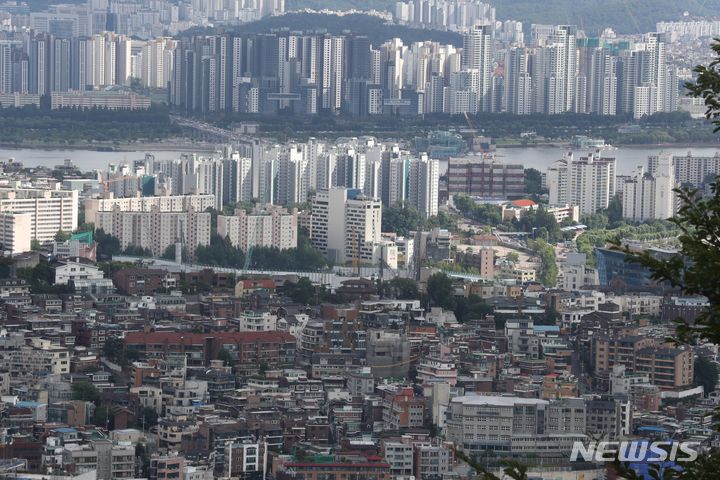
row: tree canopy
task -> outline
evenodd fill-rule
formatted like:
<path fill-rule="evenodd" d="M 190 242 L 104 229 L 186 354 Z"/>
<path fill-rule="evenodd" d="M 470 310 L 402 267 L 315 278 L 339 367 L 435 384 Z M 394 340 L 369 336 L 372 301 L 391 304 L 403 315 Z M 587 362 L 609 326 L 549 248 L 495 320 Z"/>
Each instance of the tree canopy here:
<path fill-rule="evenodd" d="M 422 228 L 424 223 L 422 217 L 418 211 L 411 207 L 408 203 L 398 203 L 392 206 L 383 208 L 382 217 L 382 232 L 394 232 L 403 236 L 408 236 L 411 231 L 416 231 Z"/>
<path fill-rule="evenodd" d="M 431 305 L 440 307 L 447 310 L 454 310 L 456 303 L 452 279 L 444 273 L 434 273 L 427 279 L 427 294 L 430 301 Z"/>

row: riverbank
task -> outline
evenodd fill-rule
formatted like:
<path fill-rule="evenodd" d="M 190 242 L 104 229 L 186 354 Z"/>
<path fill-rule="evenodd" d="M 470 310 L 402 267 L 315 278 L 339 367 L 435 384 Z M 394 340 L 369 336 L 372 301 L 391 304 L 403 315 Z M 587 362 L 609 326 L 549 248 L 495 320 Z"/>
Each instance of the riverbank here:
<path fill-rule="evenodd" d="M 640 149 L 685 148 L 716 148 L 720 149 L 720 141 L 718 142 L 695 142 L 691 143 L 687 142 L 669 143 L 650 143 L 646 144 L 632 143 L 614 143 L 611 147 L 618 148 Z M 507 148 L 511 149 L 524 148 L 569 148 L 569 142 L 562 143 L 556 142 L 528 142 L 526 143 L 502 143 L 496 144 L 496 148 Z"/>
<path fill-rule="evenodd" d="M 0 141 L 0 148 L 9 150 L 70 151 L 83 150 L 101 152 L 126 152 L 149 151 L 159 151 L 197 153 L 212 153 L 217 149 L 217 145 L 213 143 L 201 142 L 193 142 L 186 139 L 172 139 L 162 142 L 107 143 L 81 143 L 73 144 L 61 143 L 29 142 L 20 144 L 14 143 L 8 143 Z"/>

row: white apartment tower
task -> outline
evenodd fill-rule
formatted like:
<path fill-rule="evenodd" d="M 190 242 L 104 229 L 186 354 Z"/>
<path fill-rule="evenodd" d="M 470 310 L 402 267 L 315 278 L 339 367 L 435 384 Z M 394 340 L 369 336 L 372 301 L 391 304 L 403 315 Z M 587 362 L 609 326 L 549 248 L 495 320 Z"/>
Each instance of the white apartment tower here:
<path fill-rule="evenodd" d="M 639 168 L 633 177 L 625 182 L 623 186 L 623 217 L 633 221 L 642 221 L 656 219 L 668 219 L 674 215 L 677 204 L 677 196 L 673 190 L 676 184 L 674 173 L 673 159 L 670 154 L 664 153 L 659 156 L 656 166 L 652 174 L 647 172 L 643 168 Z"/>
<path fill-rule="evenodd" d="M 530 56 L 528 49 L 521 47 L 509 48 L 506 56 L 505 69 L 504 110 L 517 115 L 527 115 L 533 113 L 532 96 L 533 94 L 532 89 L 533 85 L 532 78 L 528 69 L 529 65 L 528 61 Z"/>
<path fill-rule="evenodd" d="M 474 25 L 471 30 L 463 36 L 462 68 L 465 70 L 475 70 L 479 72 L 477 93 L 478 111 L 486 112 L 491 110 L 492 104 L 493 53 L 493 28 L 490 24 Z"/>
<path fill-rule="evenodd" d="M 342 264 L 354 261 L 365 264 L 371 264 L 376 262 L 380 253 L 382 206 L 380 201 L 362 196 L 359 189 L 332 188 L 317 192 L 312 204 L 312 222 L 311 241 L 313 245 L 330 259 Z"/>
<path fill-rule="evenodd" d="M 561 205 L 570 204 L 578 207 L 581 215 L 586 215 L 594 213 L 607 207 L 615 194 L 615 180 L 616 160 L 612 158 L 602 158 L 595 152 L 575 160 L 571 152 L 564 158 L 552 164 L 547 173 L 547 182 L 549 190 L 549 201 L 551 205 Z"/>
<path fill-rule="evenodd" d="M 415 208 L 425 219 L 437 215 L 438 211 L 439 181 L 439 161 L 434 159 L 429 159 L 424 153 L 420 158 L 412 159 L 410 163 L 408 187 L 408 201 L 411 207 Z"/>
<path fill-rule="evenodd" d="M 615 194 L 615 176 L 616 162 L 615 158 L 599 158 L 596 153 L 590 153 L 587 157 L 583 157 L 576 161 L 570 161 L 568 171 L 568 203 L 579 207 L 581 215 L 591 214 L 608 207 L 610 201 Z"/>

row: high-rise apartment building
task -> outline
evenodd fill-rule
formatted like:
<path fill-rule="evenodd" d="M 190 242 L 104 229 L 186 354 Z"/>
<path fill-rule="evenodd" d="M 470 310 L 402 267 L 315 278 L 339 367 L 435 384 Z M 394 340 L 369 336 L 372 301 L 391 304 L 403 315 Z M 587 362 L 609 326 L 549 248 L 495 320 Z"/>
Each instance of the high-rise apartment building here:
<path fill-rule="evenodd" d="M 290 212 L 281 207 L 266 206 L 268 207 L 257 209 L 249 214 L 244 209 L 238 209 L 233 216 L 218 215 L 217 234 L 224 238 L 229 238 L 233 246 L 240 248 L 243 252 L 247 252 L 254 247 L 271 247 L 281 250 L 297 248 L 297 210 L 294 209 Z"/>
<path fill-rule="evenodd" d="M 467 34 L 463 35 L 462 68 L 467 71 L 476 72 L 477 81 L 476 98 L 478 105 L 476 111 L 480 111 L 484 112 L 491 111 L 492 102 L 493 54 L 494 49 L 493 28 L 491 24 L 479 24 L 473 26 Z"/>
<path fill-rule="evenodd" d="M 575 160 L 571 152 L 565 158 L 556 162 L 548 169 L 547 182 L 549 190 L 549 200 L 551 205 L 561 205 L 568 204 L 579 207 L 580 215 L 586 215 L 591 214 L 607 207 L 615 194 L 615 181 L 616 159 L 600 157 L 598 153 L 594 152 Z"/>
<path fill-rule="evenodd" d="M 665 153 L 660 155 L 652 174 L 646 172 L 643 168 L 639 168 L 633 177 L 623 184 L 622 201 L 624 218 L 634 221 L 640 221 L 671 218 L 675 214 L 677 203 L 677 197 L 674 191 L 676 184 L 674 174 L 673 159 L 670 154 Z"/>
<path fill-rule="evenodd" d="M 331 260 L 339 263 L 356 262 L 370 264 L 377 263 L 380 253 L 382 206 L 380 200 L 364 197 L 358 189 L 333 188 L 323 191 L 318 191 L 312 202 L 312 218 L 311 241 L 314 246 Z"/>
<path fill-rule="evenodd" d="M 415 209 L 426 219 L 433 216 L 437 215 L 438 211 L 439 195 L 439 160 L 429 159 L 427 155 L 423 155 L 419 158 L 411 159 L 409 166 L 408 197 L 408 202 L 411 207 Z"/>
<path fill-rule="evenodd" d="M 19 214 L 30 214 L 30 220 L 29 231 L 31 240 L 36 240 L 42 243 L 52 241 L 59 230 L 70 233 L 78 227 L 78 192 L 71 190 L 16 189 L 5 189 L 0 189 L 0 213 Z M 12 225 L 18 225 L 14 221 Z"/>
<path fill-rule="evenodd" d="M 691 185 L 697 188 L 709 183 L 713 181 L 720 173 L 720 155 L 708 156 L 695 156 L 690 152 L 686 155 L 678 155 L 672 156 L 673 175 L 676 183 L 680 185 Z M 648 157 L 648 173 L 653 175 L 659 170 L 660 166 L 664 161 L 664 154 Z"/>

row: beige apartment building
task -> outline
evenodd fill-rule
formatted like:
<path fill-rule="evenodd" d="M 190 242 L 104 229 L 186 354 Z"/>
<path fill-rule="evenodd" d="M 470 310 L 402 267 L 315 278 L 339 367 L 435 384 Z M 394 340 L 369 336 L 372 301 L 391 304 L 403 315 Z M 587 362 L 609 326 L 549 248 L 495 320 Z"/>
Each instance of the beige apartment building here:
<path fill-rule="evenodd" d="M 162 212 L 182 212 L 187 211 L 191 208 L 198 212 L 203 212 L 208 208 L 215 208 L 215 195 L 179 195 L 171 196 L 167 196 L 140 197 L 89 199 L 85 199 L 85 210 L 86 222 L 91 223 L 96 223 L 96 215 L 100 212 L 113 212 L 116 208 L 123 212 L 151 212 L 155 206 Z"/>
<path fill-rule="evenodd" d="M 37 240 L 42 243 L 52 241 L 59 230 L 70 233 L 78 227 L 78 192 L 70 190 L 21 189 L 1 188 L 0 193 L 0 213 L 17 215 L 27 214 L 30 218 L 3 218 L 3 237 L 5 241 L 11 243 L 17 252 L 28 242 L 24 232 L 29 231 L 30 240 Z"/>
<path fill-rule="evenodd" d="M 211 214 L 207 212 L 198 212 L 192 209 L 185 212 L 161 212 L 157 206 L 151 212 L 123 212 L 117 207 L 113 212 L 97 212 L 95 226 L 105 232 L 118 238 L 123 249 L 131 245 L 149 249 L 154 256 L 161 256 L 171 246 L 179 241 L 192 259 L 195 255 L 198 246 L 206 246 L 210 244 L 211 226 Z"/>

